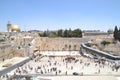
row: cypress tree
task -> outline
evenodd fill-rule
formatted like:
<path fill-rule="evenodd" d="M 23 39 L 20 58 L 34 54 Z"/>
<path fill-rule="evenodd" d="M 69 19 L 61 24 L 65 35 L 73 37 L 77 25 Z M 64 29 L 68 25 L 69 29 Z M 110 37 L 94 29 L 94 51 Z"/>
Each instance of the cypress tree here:
<path fill-rule="evenodd" d="M 114 33 L 114 39 L 117 40 L 118 40 L 118 30 L 117 26 L 115 26 Z"/>
<path fill-rule="evenodd" d="M 68 37 L 68 31 L 67 28 L 64 32 L 64 37 Z"/>
<path fill-rule="evenodd" d="M 117 34 L 117 37 L 120 42 L 120 27 Z"/>

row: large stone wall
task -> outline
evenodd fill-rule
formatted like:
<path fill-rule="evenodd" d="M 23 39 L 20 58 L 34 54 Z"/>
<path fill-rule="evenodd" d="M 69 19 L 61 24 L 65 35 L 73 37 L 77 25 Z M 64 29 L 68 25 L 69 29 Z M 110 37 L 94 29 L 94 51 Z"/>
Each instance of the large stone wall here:
<path fill-rule="evenodd" d="M 80 44 L 83 42 L 87 41 L 87 39 L 81 38 L 52 38 L 44 37 L 46 38 L 40 37 L 42 38 L 37 38 L 35 39 L 36 41 L 35 45 L 36 43 L 35 47 L 36 45 L 37 49 L 42 51 L 43 50 L 56 50 L 54 51 L 58 50 L 57 51 L 61 50 L 59 51 L 64 50 L 80 50 Z"/>
<path fill-rule="evenodd" d="M 10 58 L 11 57 L 10 54 L 11 49 L 11 45 L 0 45 L 0 61 L 2 61 L 6 58 Z"/>
<path fill-rule="evenodd" d="M 39 37 L 37 33 L 17 33 L 19 34 L 15 34 L 10 37 L 10 39 L 8 39 L 11 44 L 12 47 L 9 47 L 12 49 L 7 49 L 6 47 L 5 51 L 6 51 L 5 53 L 3 49 L 0 49 L 0 54 L 9 53 L 11 57 L 12 56 L 18 56 L 16 55 L 24 56 L 25 50 L 29 49 L 27 50 L 29 50 L 29 53 L 33 53 L 35 50 L 44 51 L 48 51 L 48 50 L 52 51 L 52 50 L 56 51 L 60 51 L 64 50 L 62 51 L 75 50 L 80 50 L 80 47 L 81 43 L 87 42 L 93 40 L 91 41 L 98 42 L 99 42 L 106 39 L 110 39 L 108 37 L 112 38 L 110 37 L 112 36 L 106 35 L 98 35 L 94 36 L 96 35 L 92 36 L 83 36 L 83 38 L 53 38 L 43 37 Z M 26 37 L 30 37 L 29 36 L 33 38 L 30 38 L 30 40 Z M 13 41 L 12 39 L 13 37 Z M 26 46 L 27 48 L 25 48 Z M 22 54 L 24 55 L 21 55 Z"/>

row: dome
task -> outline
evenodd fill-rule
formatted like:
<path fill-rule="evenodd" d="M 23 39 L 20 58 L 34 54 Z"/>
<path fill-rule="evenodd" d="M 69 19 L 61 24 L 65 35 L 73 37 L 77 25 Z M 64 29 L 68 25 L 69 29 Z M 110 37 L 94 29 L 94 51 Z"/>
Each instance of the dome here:
<path fill-rule="evenodd" d="M 112 30 L 114 29 L 110 29 L 106 32 L 111 33 L 115 32 Z"/>
<path fill-rule="evenodd" d="M 20 31 L 20 27 L 17 25 L 13 25 L 11 28 L 12 31 Z"/>

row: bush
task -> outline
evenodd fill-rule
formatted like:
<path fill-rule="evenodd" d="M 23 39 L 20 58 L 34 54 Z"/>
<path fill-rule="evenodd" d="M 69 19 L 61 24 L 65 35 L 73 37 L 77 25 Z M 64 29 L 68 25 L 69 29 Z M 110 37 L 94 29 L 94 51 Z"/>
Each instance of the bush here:
<path fill-rule="evenodd" d="M 101 44 L 105 46 L 106 45 L 110 44 L 112 42 L 106 41 L 102 41 Z"/>

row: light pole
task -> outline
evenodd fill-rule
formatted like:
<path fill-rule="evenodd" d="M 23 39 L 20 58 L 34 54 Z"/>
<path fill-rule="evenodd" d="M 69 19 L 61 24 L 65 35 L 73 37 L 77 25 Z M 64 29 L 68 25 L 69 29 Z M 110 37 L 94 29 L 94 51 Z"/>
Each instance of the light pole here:
<path fill-rule="evenodd" d="M 25 45 L 24 47 L 25 49 L 24 53 L 25 57 L 29 57 L 29 45 Z"/>
<path fill-rule="evenodd" d="M 25 57 L 29 57 L 30 53 L 29 55 L 29 48 L 30 44 L 27 44 L 25 37 L 24 40 L 24 46 L 25 50 L 24 51 L 24 55 Z"/>

